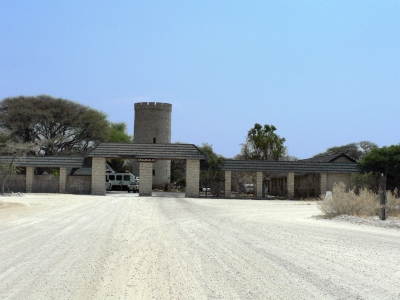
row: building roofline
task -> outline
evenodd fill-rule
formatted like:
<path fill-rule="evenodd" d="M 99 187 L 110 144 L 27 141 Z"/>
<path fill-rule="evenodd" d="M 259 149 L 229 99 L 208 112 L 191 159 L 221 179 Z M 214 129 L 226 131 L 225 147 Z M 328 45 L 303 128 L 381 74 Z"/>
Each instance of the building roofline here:
<path fill-rule="evenodd" d="M 233 160 L 229 159 L 224 162 L 220 170 L 240 171 L 244 171 L 277 172 L 291 172 L 314 173 L 358 173 L 358 164 L 354 163 L 326 162 L 315 162 L 293 161 L 267 161 L 245 160 Z"/>

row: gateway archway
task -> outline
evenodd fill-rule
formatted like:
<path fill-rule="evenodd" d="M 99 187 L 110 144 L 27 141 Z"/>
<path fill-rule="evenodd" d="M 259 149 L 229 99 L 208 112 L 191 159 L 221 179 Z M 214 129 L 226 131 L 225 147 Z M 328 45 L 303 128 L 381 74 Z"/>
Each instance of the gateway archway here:
<path fill-rule="evenodd" d="M 80 157 L 25 156 L 21 157 L 1 156 L 1 162 L 10 164 L 13 160 L 14 165 L 27 168 L 23 180 L 22 190 L 28 193 L 34 192 L 35 182 L 34 167 L 43 167 L 59 168 L 58 189 L 59 193 L 90 193 L 94 195 L 105 195 L 106 158 L 124 158 L 135 159 L 140 165 L 139 175 L 141 180 L 140 196 L 148 196 L 152 195 L 153 164 L 158 160 L 184 160 L 186 164 L 186 197 L 199 197 L 200 162 L 205 160 L 204 156 L 194 144 L 137 144 L 101 143 L 85 157 Z M 255 198 L 262 198 L 262 172 L 278 172 L 281 176 L 270 179 L 276 181 L 271 186 L 271 192 L 274 192 L 274 186 L 284 182 L 284 189 L 287 197 L 292 199 L 302 183 L 300 179 L 308 174 L 316 174 L 318 181 L 315 188 L 320 195 L 331 189 L 334 183 L 343 182 L 351 188 L 353 174 L 357 174 L 359 170 L 355 160 L 342 153 L 328 157 L 308 159 L 300 161 L 254 161 L 226 160 L 221 168 L 225 173 L 225 198 L 231 198 L 231 175 L 232 171 L 256 172 Z M 83 190 L 79 180 L 72 180 L 75 176 L 68 176 L 67 172 L 68 168 L 70 175 L 77 169 L 91 169 L 92 174 L 88 179 L 83 181 Z M 70 180 L 75 189 L 75 182 L 80 186 L 79 190 L 71 189 Z"/>
<path fill-rule="evenodd" d="M 91 191 L 92 195 L 105 195 L 105 167 L 107 158 L 116 158 L 135 159 L 139 164 L 139 171 L 140 183 L 139 196 L 151 196 L 152 191 L 153 173 L 153 166 L 156 161 L 161 160 L 186 160 L 186 197 L 199 197 L 200 160 L 205 160 L 204 156 L 194 144 L 158 144 L 108 143 L 101 143 L 86 156 L 92 158 L 92 186 Z"/>

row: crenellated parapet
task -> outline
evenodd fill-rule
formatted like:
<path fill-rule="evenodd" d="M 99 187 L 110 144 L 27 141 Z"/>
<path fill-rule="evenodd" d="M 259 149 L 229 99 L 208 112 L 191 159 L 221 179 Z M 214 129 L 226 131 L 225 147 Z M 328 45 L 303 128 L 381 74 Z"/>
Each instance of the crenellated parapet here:
<path fill-rule="evenodd" d="M 167 103 L 155 102 L 139 102 L 134 104 L 135 106 L 135 110 L 149 110 L 153 109 L 158 110 L 163 110 L 169 112 L 173 111 L 172 110 L 172 104 Z"/>

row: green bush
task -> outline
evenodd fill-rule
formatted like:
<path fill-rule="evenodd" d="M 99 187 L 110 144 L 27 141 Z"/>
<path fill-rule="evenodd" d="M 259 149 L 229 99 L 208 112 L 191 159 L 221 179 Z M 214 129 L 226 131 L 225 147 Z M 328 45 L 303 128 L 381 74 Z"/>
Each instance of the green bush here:
<path fill-rule="evenodd" d="M 369 172 L 371 173 L 358 174 L 354 174 L 352 181 L 353 185 L 355 188 L 355 192 L 358 194 L 361 189 L 367 189 L 371 190 L 375 192 L 378 192 L 379 188 L 379 175 L 377 176 L 376 174 Z"/>

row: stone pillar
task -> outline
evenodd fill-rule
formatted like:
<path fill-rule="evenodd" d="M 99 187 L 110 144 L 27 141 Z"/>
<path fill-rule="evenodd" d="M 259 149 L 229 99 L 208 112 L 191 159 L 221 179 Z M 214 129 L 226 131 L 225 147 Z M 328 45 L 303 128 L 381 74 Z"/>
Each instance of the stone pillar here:
<path fill-rule="evenodd" d="M 261 199 L 262 197 L 262 191 L 263 187 L 262 182 L 262 172 L 256 172 L 256 183 L 255 188 L 254 195 L 257 199 Z"/>
<path fill-rule="evenodd" d="M 287 195 L 288 199 L 293 199 L 294 197 L 294 172 L 288 172 L 287 177 Z"/>
<path fill-rule="evenodd" d="M 66 191 L 67 173 L 67 169 L 65 167 L 61 167 L 60 169 L 59 178 L 59 193 L 65 193 Z"/>
<path fill-rule="evenodd" d="M 320 195 L 325 195 L 327 190 L 327 173 L 320 173 Z"/>
<path fill-rule="evenodd" d="M 106 165 L 106 161 L 104 157 L 93 157 L 92 160 L 92 173 L 91 194 L 94 195 L 105 195 L 105 185 Z"/>
<path fill-rule="evenodd" d="M 225 197 L 230 198 L 231 196 L 231 171 L 225 171 Z"/>
<path fill-rule="evenodd" d="M 139 188 L 139 196 L 152 196 L 152 192 L 153 174 L 153 163 L 151 162 L 140 162 L 139 165 L 139 175 L 140 179 Z"/>
<path fill-rule="evenodd" d="M 188 197 L 199 197 L 200 193 L 199 190 L 200 168 L 200 161 L 198 160 L 186 160 L 186 192 L 185 196 Z"/>
<path fill-rule="evenodd" d="M 26 193 L 32 193 L 33 184 L 34 178 L 34 167 L 26 167 Z"/>

